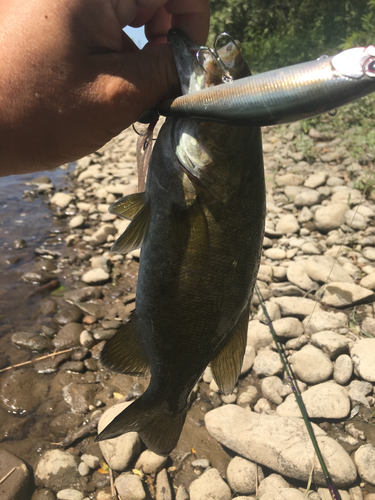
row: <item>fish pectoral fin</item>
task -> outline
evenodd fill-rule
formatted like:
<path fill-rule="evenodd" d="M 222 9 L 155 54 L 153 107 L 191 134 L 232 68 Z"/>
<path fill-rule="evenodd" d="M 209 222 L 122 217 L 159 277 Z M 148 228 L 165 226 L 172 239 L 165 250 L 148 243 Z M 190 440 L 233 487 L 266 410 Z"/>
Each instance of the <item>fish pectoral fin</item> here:
<path fill-rule="evenodd" d="M 191 219 L 190 232 L 189 247 L 194 249 L 197 252 L 205 256 L 209 248 L 209 237 L 208 226 L 205 212 L 198 197 L 188 210 L 190 221 Z"/>
<path fill-rule="evenodd" d="M 118 216 L 122 218 L 132 220 L 134 217 L 142 208 L 146 203 L 146 198 L 144 192 L 138 193 L 131 194 L 122 198 L 116 202 L 111 205 L 108 210 L 109 212 Z"/>
<path fill-rule="evenodd" d="M 132 251 L 142 246 L 143 242 L 148 230 L 150 219 L 150 205 L 147 201 L 146 204 L 138 211 L 129 225 L 121 236 L 116 241 L 112 247 L 111 252 L 124 254 Z"/>
<path fill-rule="evenodd" d="M 247 342 L 247 333 L 250 307 L 247 307 L 244 311 L 230 334 L 226 343 L 211 362 L 210 365 L 213 377 L 219 388 L 224 394 L 228 394 L 232 393 L 236 384 L 241 371 L 242 364 Z"/>
<path fill-rule="evenodd" d="M 136 374 L 145 375 L 149 370 L 150 364 L 140 339 L 137 329 L 137 315 L 133 312 L 128 322 L 123 326 L 119 330 L 105 345 L 100 354 L 100 361 L 105 367 L 116 372 L 127 374 Z"/>
<path fill-rule="evenodd" d="M 155 453 L 161 455 L 166 456 L 171 452 L 178 442 L 186 416 L 186 411 L 179 413 L 175 413 L 160 409 L 162 402 L 158 401 L 153 404 L 145 397 L 146 393 L 136 400 L 118 415 L 100 433 L 95 440 L 95 442 L 115 438 L 127 432 L 138 432 L 142 440 L 148 448 Z"/>

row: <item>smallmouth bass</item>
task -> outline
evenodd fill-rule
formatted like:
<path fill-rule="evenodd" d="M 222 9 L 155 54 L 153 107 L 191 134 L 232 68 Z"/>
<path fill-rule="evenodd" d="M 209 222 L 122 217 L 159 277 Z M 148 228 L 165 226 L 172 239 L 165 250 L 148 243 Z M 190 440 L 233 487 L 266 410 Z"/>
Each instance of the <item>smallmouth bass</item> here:
<path fill-rule="evenodd" d="M 260 128 L 254 127 L 241 127 L 186 118 L 168 118 L 161 129 L 150 158 L 145 192 L 128 196 L 115 203 L 110 210 L 120 216 L 131 219 L 130 225 L 114 245 L 113 250 L 126 253 L 142 245 L 135 308 L 130 319 L 105 346 L 101 355 L 103 365 L 114 371 L 130 374 L 151 372 L 151 381 L 145 393 L 121 413 L 100 433 L 97 440 L 111 439 L 130 431 L 137 431 L 148 448 L 161 455 L 168 455 L 177 443 L 190 405 L 189 396 L 209 362 L 214 378 L 223 393 L 231 393 L 239 376 L 245 350 L 251 298 L 261 255 L 265 215 L 265 187 Z M 200 65 L 194 55 L 200 49 L 178 30 L 171 30 L 169 36 L 183 93 L 195 92 L 204 87 L 221 84 L 224 72 L 210 53 L 205 54 L 204 60 Z M 234 79 L 248 75 L 250 71 L 240 56 L 239 44 L 230 42 L 218 52 Z"/>

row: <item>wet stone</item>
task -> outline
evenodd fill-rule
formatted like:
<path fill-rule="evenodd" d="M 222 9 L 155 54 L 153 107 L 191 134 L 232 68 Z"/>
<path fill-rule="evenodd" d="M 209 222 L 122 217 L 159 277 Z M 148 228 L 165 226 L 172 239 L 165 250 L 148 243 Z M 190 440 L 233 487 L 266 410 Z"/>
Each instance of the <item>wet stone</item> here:
<path fill-rule="evenodd" d="M 110 339 L 116 334 L 117 330 L 115 329 L 108 329 L 98 328 L 94 330 L 93 331 L 93 335 L 94 339 L 101 341 L 102 340 L 108 340 Z"/>
<path fill-rule="evenodd" d="M 22 275 L 22 280 L 36 285 L 42 285 L 52 280 L 56 280 L 56 275 L 51 273 L 43 272 L 37 272 L 31 271 L 33 272 L 28 272 Z"/>
<path fill-rule="evenodd" d="M 21 332 L 15 333 L 11 336 L 12 343 L 16 346 L 24 350 L 34 352 L 42 352 L 45 350 L 52 348 L 52 340 L 46 336 L 37 334 L 30 332 Z"/>
<path fill-rule="evenodd" d="M 61 350 L 68 349 L 74 347 L 78 347 L 80 344 L 80 334 L 84 328 L 81 324 L 73 322 L 74 323 L 68 323 L 62 327 L 56 336 L 53 340 L 53 345 L 57 350 Z"/>
<path fill-rule="evenodd" d="M 83 312 L 78 308 L 74 306 L 67 306 L 65 307 L 64 307 L 56 314 L 54 318 L 55 322 L 62 326 L 67 324 L 68 323 L 79 323 L 83 316 Z"/>
<path fill-rule="evenodd" d="M 49 387 L 49 383 L 44 378 L 33 371 L 25 369 L 21 369 L 16 371 L 5 374 L 1 381 L 0 396 L 0 403 L 3 408 L 11 413 L 19 415 L 25 415 L 34 412 L 44 400 L 48 393 Z"/>
<path fill-rule="evenodd" d="M 95 397 L 96 393 L 99 388 L 98 384 L 79 384 L 72 382 L 63 388 L 63 396 L 65 400 L 70 406 L 72 411 L 80 414 L 89 412 L 89 406 L 94 404 Z"/>
<path fill-rule="evenodd" d="M 84 498 L 84 494 L 80 491 L 74 489 L 68 488 L 70 489 L 64 489 L 59 491 L 56 496 L 58 500 L 83 500 Z"/>
<path fill-rule="evenodd" d="M 40 303 L 40 307 L 42 314 L 46 315 L 50 315 L 54 314 L 57 308 L 57 304 L 56 303 L 53 299 L 49 298 L 46 298 Z"/>
<path fill-rule="evenodd" d="M 88 284 L 96 285 L 97 284 L 103 284 L 109 281 L 110 277 L 110 276 L 104 269 L 100 268 L 96 268 L 88 271 L 82 276 L 82 281 Z"/>
<path fill-rule="evenodd" d="M 84 363 L 81 361 L 69 361 L 65 363 L 64 364 L 62 367 L 63 370 L 68 371 L 79 373 L 85 372 L 84 371 L 85 366 Z"/>
<path fill-rule="evenodd" d="M 0 498 L 3 500 L 24 500 L 27 498 L 30 491 L 30 482 L 29 473 L 25 463 L 21 459 L 4 449 L 0 449 L 0 478 L 4 477 L 14 468 L 16 469 L 4 480 L 0 484 Z"/>
<path fill-rule="evenodd" d="M 32 495 L 32 500 L 55 500 L 55 496 L 53 492 L 52 491 L 48 489 L 43 488 L 34 492 L 33 497 Z"/>
<path fill-rule="evenodd" d="M 80 477 L 78 472 L 77 459 L 71 454 L 65 451 L 59 450 L 49 450 L 42 455 L 35 469 L 35 476 L 37 484 L 45 486 L 55 492 L 60 491 L 61 489 L 78 486 Z"/>
<path fill-rule="evenodd" d="M 67 292 L 64 296 L 65 300 L 69 300 L 73 302 L 73 303 L 78 302 L 85 302 L 90 300 L 99 299 L 102 297 L 102 292 L 99 288 L 91 287 L 84 287 L 78 289 Z"/>
<path fill-rule="evenodd" d="M 60 415 L 59 415 L 52 420 L 50 424 L 50 429 L 54 436 L 58 438 L 63 438 L 72 430 L 77 429 L 81 425 L 83 421 L 83 417 L 77 414 L 73 413 L 65 413 Z"/>

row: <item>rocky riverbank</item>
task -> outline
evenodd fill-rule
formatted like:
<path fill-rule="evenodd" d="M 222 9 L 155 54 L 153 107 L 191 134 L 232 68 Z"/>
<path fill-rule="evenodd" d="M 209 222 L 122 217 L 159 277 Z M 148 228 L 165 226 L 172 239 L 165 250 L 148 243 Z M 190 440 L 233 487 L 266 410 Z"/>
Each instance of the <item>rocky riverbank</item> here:
<path fill-rule="evenodd" d="M 23 273 L 22 289 L 33 305 L 32 323 L 2 320 L 0 368 L 47 355 L 55 350 L 65 352 L 1 373 L 0 388 L 0 481 L 1 499 L 44 500 L 110 500 L 116 491 L 120 499 L 139 500 L 147 498 L 189 500 L 245 498 L 302 499 L 310 477 L 309 498 L 327 500 L 330 496 L 290 387 L 284 380 L 283 367 L 255 294 L 248 334 L 248 344 L 240 382 L 232 395 L 221 395 L 207 367 L 199 386 L 178 446 L 168 458 L 160 457 L 146 450 L 135 432 L 98 445 L 93 441 L 98 431 L 146 388 L 149 380 L 111 373 L 100 365 L 98 358 L 105 341 L 111 338 L 134 307 L 139 250 L 125 256 L 107 254 L 111 246 L 129 223 L 108 213 L 108 205 L 137 189 L 135 148 L 136 136 L 130 128 L 96 153 L 79 161 L 67 191 L 56 193 L 47 178 L 37 180 L 39 196 L 49 196 L 53 216 L 67 228 L 58 238 L 35 249 L 34 267 Z M 258 278 L 259 287 L 279 339 L 291 363 L 329 470 L 344 500 L 375 500 L 375 318 L 373 304 L 375 297 L 375 206 L 370 192 L 366 198 L 358 188 L 373 165 L 371 155 L 354 159 L 349 134 L 343 138 L 311 129 L 303 135 L 300 124 L 263 130 L 264 153 L 267 183 L 267 215 L 264 251 Z"/>

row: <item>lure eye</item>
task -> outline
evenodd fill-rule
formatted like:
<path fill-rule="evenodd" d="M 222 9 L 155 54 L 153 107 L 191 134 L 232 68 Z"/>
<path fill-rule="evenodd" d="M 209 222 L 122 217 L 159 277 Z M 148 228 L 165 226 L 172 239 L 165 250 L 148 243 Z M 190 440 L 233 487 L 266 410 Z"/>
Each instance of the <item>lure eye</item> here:
<path fill-rule="evenodd" d="M 375 77 L 375 58 L 370 58 L 366 64 L 365 71 L 367 76 L 374 77 Z"/>

